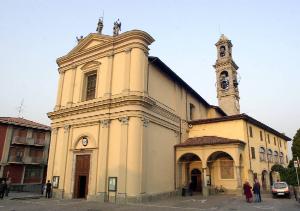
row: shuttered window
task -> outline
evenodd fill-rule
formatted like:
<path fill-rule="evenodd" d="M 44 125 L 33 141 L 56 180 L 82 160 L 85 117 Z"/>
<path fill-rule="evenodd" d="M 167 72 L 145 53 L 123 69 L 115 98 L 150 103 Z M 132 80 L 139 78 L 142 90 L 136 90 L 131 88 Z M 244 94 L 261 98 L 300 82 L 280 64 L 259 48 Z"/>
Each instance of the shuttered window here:
<path fill-rule="evenodd" d="M 87 74 L 86 83 L 86 100 L 90 100 L 95 98 L 96 84 L 96 82 L 97 74 L 89 74 L 88 76 Z"/>

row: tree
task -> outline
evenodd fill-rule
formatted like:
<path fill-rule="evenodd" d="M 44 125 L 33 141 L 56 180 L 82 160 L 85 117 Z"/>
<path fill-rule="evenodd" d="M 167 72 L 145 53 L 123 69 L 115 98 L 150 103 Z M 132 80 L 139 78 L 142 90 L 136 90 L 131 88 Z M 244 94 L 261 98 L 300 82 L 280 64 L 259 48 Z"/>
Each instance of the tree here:
<path fill-rule="evenodd" d="M 296 160 L 297 156 L 298 156 L 300 160 L 300 129 L 298 129 L 293 139 L 292 148 L 291 148 L 292 150 L 293 160 Z"/>

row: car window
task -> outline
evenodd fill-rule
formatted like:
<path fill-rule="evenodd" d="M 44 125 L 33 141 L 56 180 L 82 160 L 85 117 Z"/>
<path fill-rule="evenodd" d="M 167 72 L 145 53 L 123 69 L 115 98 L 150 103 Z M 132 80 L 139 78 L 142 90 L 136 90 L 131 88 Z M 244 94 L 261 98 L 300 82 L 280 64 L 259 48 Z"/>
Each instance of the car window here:
<path fill-rule="evenodd" d="M 286 188 L 287 186 L 287 184 L 285 183 L 275 183 L 274 186 L 274 188 L 281 189 L 282 188 Z"/>

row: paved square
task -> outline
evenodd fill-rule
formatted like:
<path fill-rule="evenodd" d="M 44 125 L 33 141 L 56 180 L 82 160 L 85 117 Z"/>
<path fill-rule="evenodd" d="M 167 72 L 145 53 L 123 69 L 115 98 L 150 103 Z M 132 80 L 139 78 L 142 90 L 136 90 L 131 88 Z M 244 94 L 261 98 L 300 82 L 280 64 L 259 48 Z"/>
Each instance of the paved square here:
<path fill-rule="evenodd" d="M 192 211 L 196 210 L 200 211 L 205 210 L 215 210 L 219 211 L 224 210 L 231 210 L 229 211 L 238 210 L 248 211 L 257 210 L 275 210 L 296 211 L 300 211 L 300 203 L 296 202 L 294 198 L 290 199 L 281 198 L 277 199 L 273 199 L 268 195 L 263 198 L 263 203 L 251 203 L 249 204 L 245 202 L 244 198 L 239 196 L 221 195 L 216 196 L 211 196 L 207 198 L 203 198 L 202 196 L 184 197 L 178 197 L 152 202 L 137 204 L 132 203 L 124 205 L 120 205 L 111 203 L 102 203 L 83 200 L 64 200 L 50 199 L 48 200 L 44 198 L 38 199 L 16 200 L 10 200 L 6 199 L 0 201 L 0 210 L 7 211 L 19 211 L 23 210 L 44 211 L 61 211 L 59 210 L 68 211 L 122 211 L 165 211 Z"/>

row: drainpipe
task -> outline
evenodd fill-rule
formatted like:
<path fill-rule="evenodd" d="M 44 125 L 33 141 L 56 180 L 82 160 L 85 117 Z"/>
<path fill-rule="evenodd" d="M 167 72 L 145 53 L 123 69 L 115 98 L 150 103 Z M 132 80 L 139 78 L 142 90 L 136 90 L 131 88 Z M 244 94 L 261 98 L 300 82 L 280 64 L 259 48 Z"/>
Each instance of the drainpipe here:
<path fill-rule="evenodd" d="M 251 154 L 250 150 L 249 137 L 249 130 L 247 121 L 246 121 L 247 135 L 248 150 L 249 159 L 250 163 L 249 161 L 250 165 L 250 171 L 252 171 L 252 166 L 250 152 Z"/>

